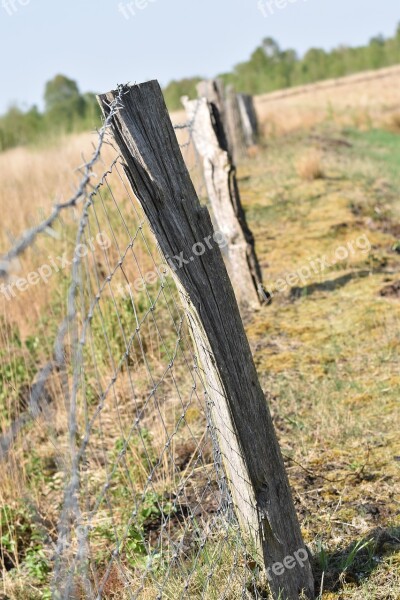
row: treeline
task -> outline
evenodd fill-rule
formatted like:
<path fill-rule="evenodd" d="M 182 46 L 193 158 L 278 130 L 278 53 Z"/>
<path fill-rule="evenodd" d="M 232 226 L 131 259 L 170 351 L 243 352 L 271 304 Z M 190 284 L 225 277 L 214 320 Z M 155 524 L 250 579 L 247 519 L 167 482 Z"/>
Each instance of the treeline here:
<path fill-rule="evenodd" d="M 265 38 L 262 43 L 253 53 L 248 61 L 237 64 L 231 72 L 220 75 L 227 84 L 233 84 L 237 91 L 254 95 L 350 74 L 365 70 L 376 69 L 400 63 L 400 24 L 394 36 L 386 39 L 382 36 L 373 37 L 368 45 L 357 47 L 340 46 L 328 52 L 318 48 L 311 48 L 301 59 L 293 49 L 283 50 L 273 38 Z M 4 116 L 0 117 L 0 150 L 36 142 L 51 135 L 89 130 L 99 126 L 101 121 L 100 112 L 94 93 L 81 94 L 76 82 L 62 75 L 58 75 L 46 84 L 44 93 L 45 109 L 42 114 L 35 106 L 25 112 L 13 105 Z M 180 98 L 184 95 L 196 97 L 196 84 L 201 80 L 200 76 L 171 82 L 164 90 L 167 105 L 170 110 L 182 109 Z"/>
<path fill-rule="evenodd" d="M 70 133 L 93 129 L 101 123 L 100 110 L 95 95 L 91 93 L 81 94 L 76 82 L 62 75 L 58 75 L 46 84 L 44 93 L 45 107 L 44 112 L 40 112 L 36 106 L 24 112 L 17 106 L 10 107 L 6 114 L 0 118 L 0 151 L 13 147 L 38 142 L 42 139 L 46 139 L 50 136 L 57 136 L 63 133 Z"/>
<path fill-rule="evenodd" d="M 368 45 L 357 47 L 340 46 L 328 52 L 318 48 L 311 48 L 301 59 L 293 49 L 281 49 L 278 43 L 272 38 L 265 38 L 260 46 L 253 53 L 248 61 L 236 65 L 232 71 L 221 75 L 226 83 L 234 85 L 238 92 L 246 93 L 254 95 L 342 76 L 368 70 L 381 68 L 400 63 L 400 24 L 393 38 L 386 39 L 382 36 L 378 36 L 371 39 Z M 196 78 L 172 82 L 165 90 L 168 105 L 171 110 L 176 110 L 182 107 L 179 100 L 182 95 L 195 96 L 195 85 L 200 78 Z"/>
<path fill-rule="evenodd" d="M 181 100 L 182 96 L 188 96 L 193 99 L 197 97 L 196 85 L 204 78 L 198 77 L 193 77 L 180 80 L 173 80 L 163 90 L 165 100 L 169 110 L 177 110 L 182 109 L 182 105 Z"/>

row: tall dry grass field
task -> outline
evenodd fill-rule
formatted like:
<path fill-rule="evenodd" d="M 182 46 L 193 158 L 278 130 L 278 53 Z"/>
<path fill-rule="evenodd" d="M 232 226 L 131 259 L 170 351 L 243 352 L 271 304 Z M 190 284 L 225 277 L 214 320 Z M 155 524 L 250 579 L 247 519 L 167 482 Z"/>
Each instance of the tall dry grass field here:
<path fill-rule="evenodd" d="M 320 123 L 331 123 L 341 126 L 357 127 L 364 130 L 373 127 L 396 127 L 400 111 L 400 67 L 389 68 L 347 77 L 299 87 L 256 97 L 256 106 L 263 129 L 267 137 L 279 136 L 290 132 L 306 130 Z"/>

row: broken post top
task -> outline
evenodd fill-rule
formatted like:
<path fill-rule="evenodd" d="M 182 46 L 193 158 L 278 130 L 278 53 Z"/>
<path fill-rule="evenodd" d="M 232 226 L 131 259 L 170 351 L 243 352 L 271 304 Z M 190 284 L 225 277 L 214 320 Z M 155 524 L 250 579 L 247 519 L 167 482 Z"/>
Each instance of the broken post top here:
<path fill-rule="evenodd" d="M 125 160 L 129 161 L 134 157 L 138 176 L 146 180 L 151 174 L 152 184 L 156 186 L 157 194 L 155 201 L 161 205 L 166 202 L 174 202 L 178 197 L 181 201 L 182 184 L 183 178 L 185 186 L 190 178 L 187 173 L 182 172 L 180 153 L 170 151 L 180 149 L 163 97 L 161 87 L 157 80 L 151 80 L 145 83 L 121 86 L 123 99 L 122 104 L 112 123 L 112 130 Z M 98 96 L 99 101 L 106 116 L 108 107 L 118 95 L 119 90 L 115 90 Z M 167 175 L 172 169 L 178 175 L 172 180 Z M 166 132 L 165 136 L 156 135 L 160 128 Z M 139 113 L 145 121 L 141 121 L 136 117 Z M 156 155 L 162 157 L 162 162 L 155 159 Z M 131 109 L 133 104 L 136 108 L 135 115 Z M 168 198 L 165 197 L 165 189 L 168 189 Z M 148 110 L 148 105 L 152 105 L 152 111 Z M 119 119 L 119 114 L 123 114 L 123 118 Z"/>
<path fill-rule="evenodd" d="M 224 84 L 222 80 L 218 78 L 214 79 L 204 80 L 198 83 L 196 87 L 197 91 L 199 97 L 205 97 L 210 102 L 215 103 L 220 110 L 222 108 L 222 104 L 225 100 L 225 89 Z"/>

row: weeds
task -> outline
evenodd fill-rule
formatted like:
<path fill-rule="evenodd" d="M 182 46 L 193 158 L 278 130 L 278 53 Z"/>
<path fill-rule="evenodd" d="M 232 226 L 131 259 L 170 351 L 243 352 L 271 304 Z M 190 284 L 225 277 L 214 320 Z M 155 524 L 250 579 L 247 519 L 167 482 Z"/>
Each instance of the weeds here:
<path fill-rule="evenodd" d="M 322 166 L 322 161 L 321 154 L 316 151 L 308 152 L 306 155 L 299 158 L 296 164 L 296 169 L 298 176 L 306 181 L 311 181 L 324 178 L 324 174 Z"/>

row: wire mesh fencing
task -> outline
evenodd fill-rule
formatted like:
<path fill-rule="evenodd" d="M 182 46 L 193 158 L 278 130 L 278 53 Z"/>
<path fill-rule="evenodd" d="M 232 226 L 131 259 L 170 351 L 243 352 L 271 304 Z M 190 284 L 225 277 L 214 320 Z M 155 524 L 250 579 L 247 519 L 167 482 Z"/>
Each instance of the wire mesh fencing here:
<path fill-rule="evenodd" d="M 166 258 L 160 253 L 146 217 L 127 180 L 121 159 L 108 135 L 109 123 L 123 101 L 122 88 L 101 130 L 91 159 L 80 168 L 81 180 L 71 199 L 55 206 L 49 217 L 23 235 L 3 257 L 1 265 L 3 315 L 1 321 L 1 391 L 3 433 L 0 440 L 3 503 L 8 512 L 1 523 L 15 521 L 15 496 L 23 498 L 24 512 L 18 517 L 29 530 L 28 542 L 18 540 L 21 532 L 12 524 L 16 545 L 2 544 L 0 555 L 4 572 L 10 572 L 32 556 L 32 597 L 77 598 L 164 598 L 225 599 L 267 597 L 266 586 L 257 563 L 242 538 L 227 485 L 203 376 L 194 352 L 187 320 Z M 191 138 L 191 121 L 175 126 L 181 149 L 200 197 L 206 198 L 201 166 Z"/>

